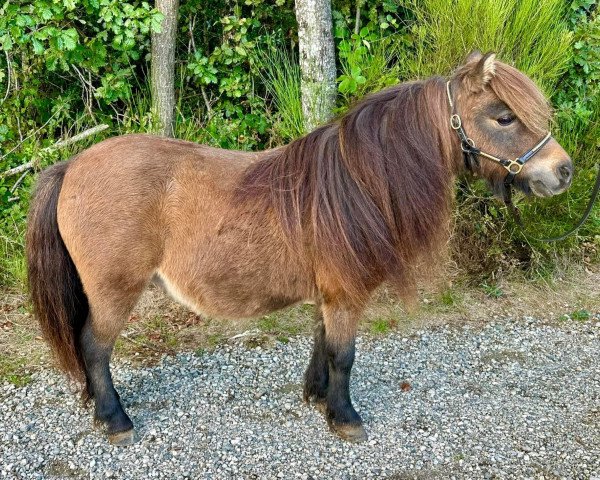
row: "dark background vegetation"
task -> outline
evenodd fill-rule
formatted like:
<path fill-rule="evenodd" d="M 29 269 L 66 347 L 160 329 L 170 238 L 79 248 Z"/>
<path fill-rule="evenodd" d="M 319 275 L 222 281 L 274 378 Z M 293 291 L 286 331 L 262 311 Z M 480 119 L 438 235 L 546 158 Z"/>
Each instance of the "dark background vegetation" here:
<path fill-rule="evenodd" d="M 473 49 L 498 52 L 499 57 L 528 73 L 547 94 L 556 110 L 554 134 L 574 158 L 577 171 L 572 189 L 555 199 L 520 202 L 531 235 L 548 236 L 565 230 L 584 209 L 600 158 L 600 18 L 597 0 L 456 0 L 370 0 L 363 2 L 334 0 L 334 31 L 338 61 L 338 115 L 361 96 L 396 82 L 436 74 L 446 75 Z M 24 290 L 23 236 L 30 192 L 37 171 L 109 136 L 133 132 L 153 132 L 157 122 L 151 112 L 148 80 L 151 31 L 160 28 L 161 15 L 145 0 L 10 0 L 0 5 L 0 173 L 33 160 L 34 170 L 24 175 L 0 176 L 0 287 L 20 291 Z M 177 52 L 177 96 L 175 137 L 236 149 L 262 149 L 285 143 L 303 133 L 297 53 L 297 29 L 292 0 L 262 1 L 188 0 L 181 3 Z M 560 244 L 548 245 L 525 240 L 500 204 L 491 198 L 484 185 L 462 183 L 458 189 L 452 249 L 454 262 L 467 281 L 490 286 L 502 276 L 517 271 L 549 277 L 569 265 L 586 266 L 599 260 L 600 216 L 598 207 L 579 234 Z M 52 148 L 55 143 L 101 123 L 110 126 L 104 132 L 64 148 Z"/>

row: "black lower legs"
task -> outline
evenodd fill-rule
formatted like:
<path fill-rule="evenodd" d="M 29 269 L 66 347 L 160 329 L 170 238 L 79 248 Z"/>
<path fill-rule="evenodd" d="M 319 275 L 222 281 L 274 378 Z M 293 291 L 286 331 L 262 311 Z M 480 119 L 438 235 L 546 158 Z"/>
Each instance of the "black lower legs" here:
<path fill-rule="evenodd" d="M 313 400 L 319 405 L 323 405 L 326 403 L 327 391 L 329 380 L 329 368 L 325 340 L 325 329 L 322 314 L 319 308 L 317 313 L 315 330 L 313 351 L 310 362 L 305 374 L 303 397 L 306 402 Z"/>
<path fill-rule="evenodd" d="M 355 355 L 355 341 L 354 334 L 345 336 L 346 340 L 342 342 L 338 339 L 332 340 L 332 335 L 327 334 L 326 328 L 321 312 L 318 313 L 314 344 L 311 360 L 305 375 L 304 396 L 305 401 L 314 400 L 317 404 L 324 408 L 328 423 L 333 430 L 344 439 L 352 441 L 364 441 L 367 437 L 361 419 L 352 404 L 349 389 L 350 377 Z"/>
<path fill-rule="evenodd" d="M 133 423 L 125 412 L 113 384 L 109 366 L 110 358 L 114 344 L 106 345 L 101 344 L 94 334 L 89 319 L 82 332 L 81 339 L 81 346 L 86 367 L 86 381 L 89 395 L 95 399 L 95 421 L 105 425 L 111 442 L 120 445 L 126 445 L 134 442 Z"/>

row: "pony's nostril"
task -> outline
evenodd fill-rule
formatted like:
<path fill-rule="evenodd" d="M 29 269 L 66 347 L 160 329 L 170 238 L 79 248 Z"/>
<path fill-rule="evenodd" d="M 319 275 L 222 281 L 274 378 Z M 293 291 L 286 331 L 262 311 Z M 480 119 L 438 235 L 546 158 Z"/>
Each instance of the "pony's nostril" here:
<path fill-rule="evenodd" d="M 558 168 L 559 177 L 565 182 L 569 182 L 570 181 L 572 176 L 573 170 L 572 166 L 570 162 L 566 163 L 565 163 L 559 167 Z"/>

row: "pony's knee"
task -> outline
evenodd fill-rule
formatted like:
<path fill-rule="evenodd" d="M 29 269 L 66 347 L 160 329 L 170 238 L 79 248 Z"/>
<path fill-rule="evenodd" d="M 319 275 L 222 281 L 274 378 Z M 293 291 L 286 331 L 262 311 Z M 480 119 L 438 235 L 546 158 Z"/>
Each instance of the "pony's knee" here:
<path fill-rule="evenodd" d="M 336 348 L 343 349 L 345 345 L 353 344 L 355 339 L 361 312 L 356 309 L 342 305 L 333 305 L 323 304 L 323 318 L 325 330 L 325 342 L 332 348 Z"/>
<path fill-rule="evenodd" d="M 334 343 L 326 342 L 326 352 L 330 367 L 335 370 L 343 372 L 348 375 L 353 365 L 355 357 L 355 344 L 354 339 L 341 343 Z"/>

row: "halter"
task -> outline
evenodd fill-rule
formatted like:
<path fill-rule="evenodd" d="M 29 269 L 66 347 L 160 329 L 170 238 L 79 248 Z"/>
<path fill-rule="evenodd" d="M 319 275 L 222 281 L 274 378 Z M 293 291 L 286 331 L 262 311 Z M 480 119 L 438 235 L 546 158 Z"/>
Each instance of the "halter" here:
<path fill-rule="evenodd" d="M 478 155 L 502 165 L 508 172 L 504 180 L 504 184 L 508 191 L 515 178 L 521 171 L 525 163 L 541 150 L 551 138 L 551 132 L 548 132 L 545 136 L 539 143 L 522 155 L 514 160 L 503 159 L 482 151 L 477 147 L 472 139 L 468 137 L 462 125 L 461 117 L 456 112 L 454 102 L 453 104 L 450 88 L 450 80 L 446 84 L 447 95 L 451 111 L 450 124 L 451 128 L 457 132 L 465 159 L 465 165 L 469 170 L 473 170 L 475 166 L 479 166 Z"/>
<path fill-rule="evenodd" d="M 541 150 L 551 138 L 551 132 L 547 133 L 539 143 L 522 155 L 514 160 L 503 159 L 479 150 L 472 139 L 468 137 L 462 125 L 461 118 L 456 112 L 452 99 L 450 87 L 450 81 L 446 81 L 446 89 L 449 105 L 451 110 L 450 125 L 453 130 L 457 132 L 464 157 L 465 165 L 468 170 L 472 171 L 479 166 L 479 155 L 503 166 L 508 172 L 504 180 L 503 201 L 510 210 L 526 238 L 544 242 L 553 242 L 563 240 L 577 231 L 587 220 L 600 193 L 600 167 L 599 169 L 589 202 L 581 218 L 576 225 L 562 235 L 548 238 L 533 238 L 527 235 L 518 209 L 512 202 L 512 184 L 516 176 L 521 172 L 523 165 Z"/>

